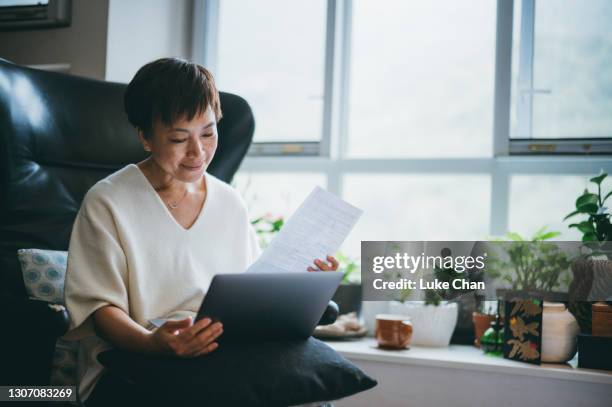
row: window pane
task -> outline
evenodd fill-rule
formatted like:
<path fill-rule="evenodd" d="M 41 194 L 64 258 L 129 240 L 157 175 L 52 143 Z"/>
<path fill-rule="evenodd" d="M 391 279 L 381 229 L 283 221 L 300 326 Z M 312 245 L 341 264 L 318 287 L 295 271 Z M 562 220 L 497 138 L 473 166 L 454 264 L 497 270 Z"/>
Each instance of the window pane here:
<path fill-rule="evenodd" d="M 349 175 L 344 178 L 344 198 L 349 202 L 364 210 L 364 214 L 344 245 L 344 249 L 348 254 L 360 256 L 360 240 L 483 240 L 488 238 L 490 205 L 490 177 L 483 175 L 467 175 L 463 176 L 451 175 L 378 175 Z"/>
<path fill-rule="evenodd" d="M 496 2 L 488 0 L 472 0 L 467 3 L 453 0 L 419 1 L 398 0 L 381 3 L 374 0 L 353 1 L 353 32 L 352 37 L 348 152 L 351 156 L 370 157 L 458 157 L 491 155 L 493 100 Z"/>
<path fill-rule="evenodd" d="M 323 102 L 326 2 L 322 0 L 303 2 L 290 2 L 279 0 L 224 0 L 220 2 L 218 61 L 216 75 L 220 90 L 236 93 L 249 101 L 256 119 L 255 141 L 317 141 L 321 138 Z"/>
<path fill-rule="evenodd" d="M 603 138 L 612 137 L 612 73 L 610 69 L 612 65 L 612 3 L 608 0 L 536 0 L 535 7 L 533 74 L 533 114 L 531 138 Z M 529 97 L 528 89 L 516 89 L 519 98 Z M 528 137 L 529 133 L 523 134 L 515 127 L 512 134 L 518 137 Z"/>
<path fill-rule="evenodd" d="M 563 222 L 563 218 L 575 209 L 575 202 L 587 186 L 592 192 L 597 193 L 593 183 L 587 182 L 592 176 L 583 175 L 571 176 L 546 176 L 520 175 L 522 176 L 511 176 L 509 214 L 509 230 L 520 234 L 526 237 L 530 237 L 542 226 L 547 225 L 549 230 L 563 232 L 557 240 L 580 240 L 582 235 L 574 229 L 569 229 L 568 225 L 586 217 L 577 216 L 570 221 Z M 602 185 L 602 191 L 609 191 L 612 187 L 612 181 L 608 177 Z"/>
<path fill-rule="evenodd" d="M 233 183 L 245 200 L 249 210 L 250 218 L 254 219 L 265 214 L 269 214 L 275 217 L 282 216 L 286 219 L 296 210 L 316 185 L 326 188 L 326 178 L 323 174 L 315 173 L 290 173 L 286 172 L 280 173 L 250 173 L 241 171 L 236 176 Z"/>

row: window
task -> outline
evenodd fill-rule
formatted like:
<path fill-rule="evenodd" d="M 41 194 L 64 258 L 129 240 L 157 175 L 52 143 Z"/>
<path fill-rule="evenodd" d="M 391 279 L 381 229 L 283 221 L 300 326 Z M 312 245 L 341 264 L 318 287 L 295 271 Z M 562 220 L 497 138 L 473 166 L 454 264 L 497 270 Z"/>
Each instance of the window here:
<path fill-rule="evenodd" d="M 255 143 L 270 142 L 318 142 L 322 139 L 324 104 L 325 43 L 326 25 L 326 2 L 322 0 L 303 2 L 290 2 L 279 0 L 222 0 L 219 5 L 217 57 L 215 67 L 219 88 L 245 97 L 251 106 L 257 119 L 254 139 Z M 296 145 L 273 151 L 289 153 L 303 151 Z"/>
<path fill-rule="evenodd" d="M 246 97 L 255 111 L 257 130 L 254 152 L 245 160 L 236 179 L 239 190 L 245 194 L 252 218 L 268 212 L 288 217 L 317 184 L 365 210 L 364 215 L 342 249 L 348 255 L 359 256 L 359 241 L 379 239 L 420 240 L 474 240 L 503 235 L 510 230 L 529 235 L 544 225 L 563 232 L 562 240 L 579 237 L 561 220 L 570 211 L 581 189 L 602 169 L 612 174 L 612 160 L 608 157 L 585 157 L 612 136 L 610 78 L 606 57 L 611 54 L 610 6 L 603 0 L 580 2 L 576 0 L 487 0 L 414 2 L 391 0 L 382 3 L 369 0 L 271 1 L 206 0 L 206 4 L 219 6 L 208 14 L 208 25 L 216 34 L 207 36 L 207 54 L 213 54 L 220 88 Z M 580 150 L 582 157 L 554 155 L 578 138 L 593 148 Z M 523 152 L 537 152 L 547 157 L 511 156 Z M 532 81 L 525 87 L 527 73 Z"/>
<path fill-rule="evenodd" d="M 274 217 L 281 216 L 285 217 L 295 211 L 315 186 L 326 188 L 325 176 L 317 173 L 297 173 L 283 172 L 279 173 L 259 172 L 240 172 L 234 180 L 234 185 L 244 198 L 248 208 L 251 220 L 268 214 Z"/>
<path fill-rule="evenodd" d="M 383 6 L 377 0 L 360 0 L 353 3 L 349 98 L 348 155 L 358 157 L 486 157 L 491 155 L 491 142 L 495 32 L 495 2 L 487 0 L 472 1 L 468 8 L 463 2 L 443 1 L 386 1 Z"/>
<path fill-rule="evenodd" d="M 542 225 L 548 225 L 549 229 L 561 232 L 560 240 L 581 240 L 581 234 L 575 229 L 569 229 L 568 224 L 580 221 L 579 216 L 563 223 L 563 218 L 575 209 L 574 204 L 576 200 L 587 187 L 594 193 L 594 184 L 588 182 L 588 177 L 567 175 L 560 176 L 556 175 L 518 175 L 511 178 L 509 229 L 517 232 L 526 237 L 531 237 Z M 607 178 L 602 186 L 602 190 L 607 191 L 611 189 L 612 182 Z"/>
<path fill-rule="evenodd" d="M 476 175 L 459 176 L 451 174 L 430 175 L 422 174 L 397 175 L 392 174 L 357 174 L 346 176 L 343 193 L 345 199 L 364 210 L 364 214 L 345 245 L 348 253 L 359 253 L 361 240 L 482 240 L 486 238 L 488 231 L 490 207 L 490 181 L 488 176 Z"/>
<path fill-rule="evenodd" d="M 595 153 L 612 152 L 612 92 L 612 75 L 608 74 L 612 58 L 612 3 L 605 0 L 582 1 L 578 0 L 526 0 L 515 2 L 514 56 L 513 113 L 511 136 L 517 143 L 511 143 L 514 152 L 525 153 Z M 536 144 L 529 140 L 540 140 Z"/>

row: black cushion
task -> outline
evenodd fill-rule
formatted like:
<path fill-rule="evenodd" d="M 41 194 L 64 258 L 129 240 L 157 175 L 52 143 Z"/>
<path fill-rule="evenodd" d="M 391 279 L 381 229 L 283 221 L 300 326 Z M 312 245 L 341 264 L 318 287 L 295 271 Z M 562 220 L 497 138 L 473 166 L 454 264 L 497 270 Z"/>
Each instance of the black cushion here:
<path fill-rule="evenodd" d="M 98 356 L 99 361 L 125 380 L 136 384 L 147 383 L 146 389 L 138 389 L 154 396 L 161 402 L 174 405 L 207 406 L 287 406 L 313 402 L 336 400 L 374 387 L 377 382 L 320 340 L 310 338 L 302 341 L 252 343 L 225 343 L 211 354 L 193 359 L 184 359 L 168 356 L 152 356 L 116 350 L 105 351 Z"/>

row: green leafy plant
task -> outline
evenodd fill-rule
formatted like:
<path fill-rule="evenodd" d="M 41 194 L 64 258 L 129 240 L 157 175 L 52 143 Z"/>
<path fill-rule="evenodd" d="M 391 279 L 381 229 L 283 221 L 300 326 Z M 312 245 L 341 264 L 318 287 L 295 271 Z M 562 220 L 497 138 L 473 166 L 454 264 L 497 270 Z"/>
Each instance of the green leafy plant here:
<path fill-rule="evenodd" d="M 280 231 L 284 224 L 284 218 L 281 216 L 275 216 L 268 213 L 255 219 L 251 222 L 259 238 L 261 247 L 263 248 L 267 247 L 275 235 Z"/>
<path fill-rule="evenodd" d="M 448 289 L 429 289 L 425 291 L 425 305 L 431 305 L 438 306 L 444 300 L 461 293 L 467 292 L 468 290 L 450 288 Z M 458 279 L 466 279 L 466 274 L 457 272 L 454 268 L 439 268 L 435 267 L 433 275 L 437 281 L 451 283 L 451 281 Z"/>
<path fill-rule="evenodd" d="M 578 229 L 582 234 L 582 240 L 588 247 L 585 258 L 573 266 L 574 281 L 570 287 L 570 298 L 578 296 L 584 289 L 584 283 L 587 279 L 588 269 L 592 268 L 592 261 L 605 260 L 611 257 L 609 250 L 605 248 L 604 242 L 612 241 L 612 226 L 610 220 L 611 214 L 604 205 L 607 199 L 612 195 L 612 190 L 603 196 L 602 189 L 602 183 L 606 178 L 608 174 L 603 171 L 598 175 L 588 180 L 597 186 L 597 194 L 593 193 L 586 189 L 577 199 L 575 203 L 576 209 L 565 217 L 564 221 L 578 215 L 587 215 L 586 220 L 570 224 L 569 228 Z M 570 300 L 568 308 L 578 322 L 583 333 L 590 333 L 592 325 L 591 301 Z M 596 242 L 591 244 L 587 242 Z"/>
<path fill-rule="evenodd" d="M 339 263 L 339 270 L 343 273 L 343 277 L 341 283 L 360 283 L 360 272 L 354 273 L 360 269 L 360 265 L 359 258 L 349 256 L 340 251 L 335 254 L 335 256 Z"/>
<path fill-rule="evenodd" d="M 610 214 L 604 205 L 606 200 L 612 195 L 612 190 L 602 197 L 601 183 L 607 177 L 607 173 L 601 172 L 598 176 L 591 178 L 589 181 L 597 185 L 597 193 L 592 193 L 586 188 L 582 195 L 578 197 L 575 203 L 576 209 L 565 217 L 564 221 L 577 215 L 587 215 L 587 219 L 577 223 L 573 223 L 568 226 L 571 228 L 576 228 L 583 234 L 582 241 L 608 241 L 612 240 L 612 225 L 610 221 Z"/>
<path fill-rule="evenodd" d="M 549 231 L 544 226 L 534 234 L 530 239 L 526 239 L 517 233 L 511 232 L 505 235 L 506 239 L 511 241 L 504 247 L 506 255 L 503 259 L 495 254 L 490 257 L 487 272 L 494 278 L 499 278 L 511 284 L 513 290 L 520 290 L 550 292 L 562 285 L 567 286 L 570 281 L 569 269 L 570 261 L 567 254 L 556 245 L 545 241 L 559 236 L 561 232 Z"/>

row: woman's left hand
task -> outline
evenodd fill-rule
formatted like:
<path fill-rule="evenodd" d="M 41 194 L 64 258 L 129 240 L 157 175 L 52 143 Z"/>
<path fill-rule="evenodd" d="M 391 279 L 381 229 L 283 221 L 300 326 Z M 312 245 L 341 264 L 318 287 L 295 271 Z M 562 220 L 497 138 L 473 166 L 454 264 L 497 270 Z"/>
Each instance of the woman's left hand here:
<path fill-rule="evenodd" d="M 323 271 L 337 271 L 339 264 L 336 258 L 332 256 L 328 255 L 327 257 L 328 263 L 320 259 L 314 259 L 314 267 L 310 266 L 306 269 L 310 272 Z"/>

